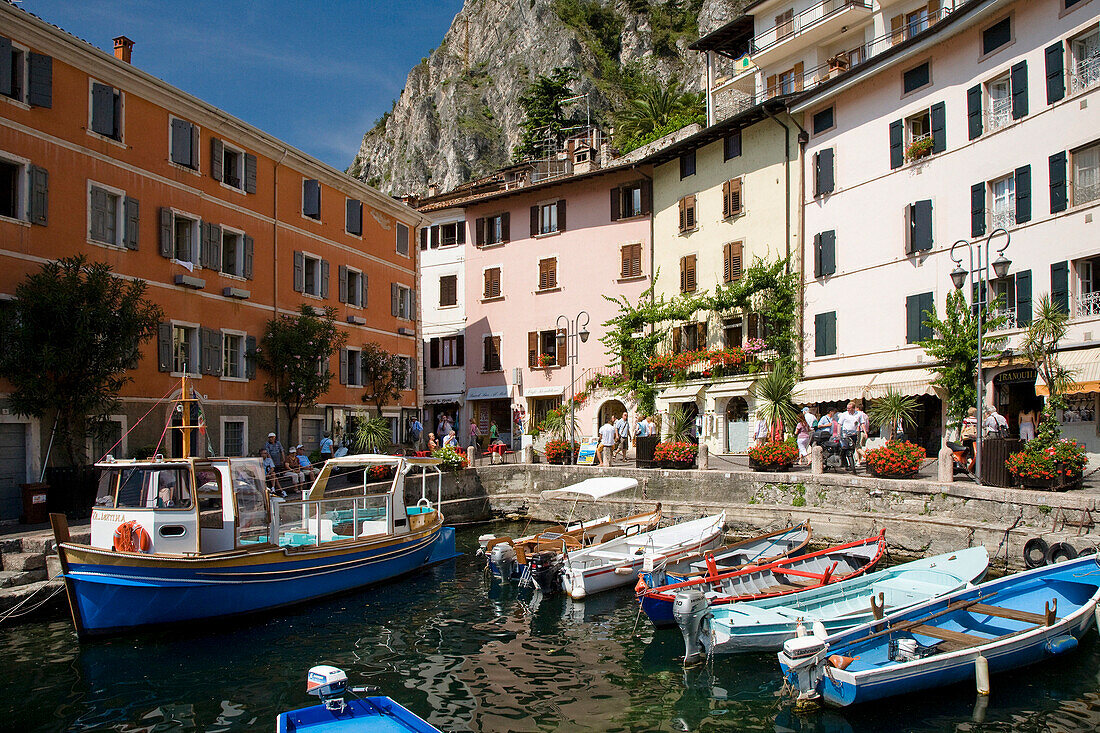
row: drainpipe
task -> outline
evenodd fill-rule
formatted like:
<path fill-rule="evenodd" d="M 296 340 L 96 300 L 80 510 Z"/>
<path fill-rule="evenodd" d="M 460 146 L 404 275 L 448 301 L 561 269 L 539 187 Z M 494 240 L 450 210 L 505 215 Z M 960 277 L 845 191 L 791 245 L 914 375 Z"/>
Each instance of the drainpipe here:
<path fill-rule="evenodd" d="M 279 229 L 278 210 L 278 171 L 288 154 L 288 149 L 284 147 L 282 157 L 277 161 L 273 170 L 273 208 L 272 212 L 273 226 L 273 245 L 272 249 L 273 269 L 273 318 L 277 320 L 279 315 L 278 310 L 278 279 L 280 272 L 278 265 L 278 233 Z M 274 408 L 275 415 L 274 424 L 274 431 L 279 440 L 279 404 L 276 398 Z M 291 438 L 288 431 L 288 443 Z"/>
<path fill-rule="evenodd" d="M 712 92 L 713 66 L 713 50 L 706 50 L 705 55 L 706 112 L 706 122 L 708 127 L 714 125 L 714 110 Z"/>
<path fill-rule="evenodd" d="M 649 217 L 650 223 L 650 238 L 649 247 L 651 276 L 650 277 L 650 299 L 652 304 L 655 299 L 655 284 L 654 280 L 655 274 L 655 218 L 653 197 L 654 193 L 653 178 L 634 165 L 633 168 L 639 172 L 651 184 L 650 207 Z M 654 329 L 654 324 L 649 324 L 650 334 Z"/>

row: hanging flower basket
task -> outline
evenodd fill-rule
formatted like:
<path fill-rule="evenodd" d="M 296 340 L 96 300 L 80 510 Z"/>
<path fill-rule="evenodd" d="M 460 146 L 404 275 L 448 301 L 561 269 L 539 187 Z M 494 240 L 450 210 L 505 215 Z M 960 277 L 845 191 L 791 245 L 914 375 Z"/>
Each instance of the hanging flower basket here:
<path fill-rule="evenodd" d="M 699 446 L 689 442 L 662 442 L 655 447 L 653 460 L 659 463 L 662 467 L 676 469 L 689 469 L 694 466 Z"/>
<path fill-rule="evenodd" d="M 762 446 L 751 448 L 748 454 L 751 468 L 756 471 L 777 472 L 789 471 L 798 456 L 797 446 L 790 442 L 784 441 L 771 441 Z"/>
<path fill-rule="evenodd" d="M 892 441 L 883 446 L 869 450 L 866 455 L 866 463 L 872 474 L 877 477 L 888 478 L 908 478 L 916 474 L 926 456 L 925 448 L 906 441 Z"/>
<path fill-rule="evenodd" d="M 906 157 L 910 161 L 925 157 L 931 154 L 934 146 L 934 142 L 931 136 L 914 141 L 910 144 L 906 151 Z"/>
<path fill-rule="evenodd" d="M 543 368 L 547 368 L 553 365 L 553 361 L 552 357 L 548 354 L 540 353 L 538 357 L 538 363 L 539 367 Z"/>

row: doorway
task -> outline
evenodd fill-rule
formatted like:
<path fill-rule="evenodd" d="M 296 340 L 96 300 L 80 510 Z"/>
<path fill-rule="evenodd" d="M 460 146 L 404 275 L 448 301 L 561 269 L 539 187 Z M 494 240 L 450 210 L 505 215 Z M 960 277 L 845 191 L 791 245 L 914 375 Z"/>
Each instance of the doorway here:
<path fill-rule="evenodd" d="M 994 402 L 999 412 L 1008 422 L 1011 436 L 1019 436 L 1019 413 L 1031 411 L 1037 415 L 1043 410 L 1043 400 L 1036 395 L 1035 386 L 1037 371 L 1033 368 L 1013 368 L 994 376 Z"/>
<path fill-rule="evenodd" d="M 619 419 L 624 412 L 628 412 L 625 406 L 620 400 L 609 400 L 600 407 L 599 414 L 599 428 L 606 423 L 614 424 L 615 421 Z"/>
<path fill-rule="evenodd" d="M 751 436 L 751 429 L 747 401 L 740 397 L 731 397 L 727 403 L 725 414 L 727 430 L 726 453 L 741 453 L 747 451 L 750 446 Z"/>

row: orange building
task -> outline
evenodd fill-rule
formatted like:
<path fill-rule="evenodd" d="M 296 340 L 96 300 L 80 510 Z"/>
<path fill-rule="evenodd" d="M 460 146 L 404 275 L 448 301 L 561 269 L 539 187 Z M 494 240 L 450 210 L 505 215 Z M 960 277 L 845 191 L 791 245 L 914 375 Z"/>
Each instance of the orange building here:
<path fill-rule="evenodd" d="M 341 430 L 351 413 L 364 408 L 358 347 L 370 341 L 411 360 L 411 377 L 400 402 L 386 411 L 397 431 L 418 404 L 415 229 L 424 221 L 419 213 L 257 129 L 131 65 L 132 41 L 120 36 L 113 56 L 7 3 L 0 3 L 0 297 L 12 294 L 19 282 L 46 261 L 79 253 L 111 265 L 118 275 L 147 280 L 149 295 L 166 313 L 157 339 L 146 344 L 122 400 L 115 439 L 90 447 L 93 461 L 108 450 L 121 456 L 158 445 L 167 412 L 159 406 L 139 425 L 134 425 L 160 398 L 178 388 L 181 373 L 193 375 L 208 429 L 206 451 L 229 455 L 255 454 L 276 425 L 280 439 L 316 448 L 323 429 Z M 328 366 L 334 375 L 329 392 L 291 426 L 264 394 L 265 377 L 245 356 L 274 316 L 296 312 L 301 304 L 335 307 L 349 344 Z M 51 427 L 4 411 L 0 415 L 0 520 L 14 517 L 19 483 L 37 480 Z"/>

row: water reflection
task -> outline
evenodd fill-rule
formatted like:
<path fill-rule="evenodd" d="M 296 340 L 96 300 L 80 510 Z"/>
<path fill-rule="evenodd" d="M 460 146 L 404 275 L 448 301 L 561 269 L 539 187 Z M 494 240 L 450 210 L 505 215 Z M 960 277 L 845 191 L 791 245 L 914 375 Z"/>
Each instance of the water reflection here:
<path fill-rule="evenodd" d="M 1047 731 L 1071 733 L 1100 730 L 1100 645 L 1091 633 L 1073 657 L 994 679 L 987 708 L 980 710 L 970 685 L 848 710 L 795 716 L 781 699 L 774 655 L 719 657 L 702 667 L 682 669 L 682 641 L 677 630 L 656 631 L 638 613 L 629 588 L 576 602 L 563 596 L 546 597 L 511 585 L 491 582 L 472 553 L 482 529 L 459 532 L 460 549 L 468 554 L 451 565 L 372 590 L 242 623 L 173 629 L 78 645 L 67 621 L 31 624 L 0 631 L 0 721 L 19 721 L 19 730 L 59 731 L 270 730 L 276 712 L 312 703 L 304 691 L 305 668 L 322 661 L 342 667 L 356 683 L 376 685 L 445 731 L 717 731 L 754 730 L 781 733 L 859 733 L 896 729 L 923 731 Z"/>

